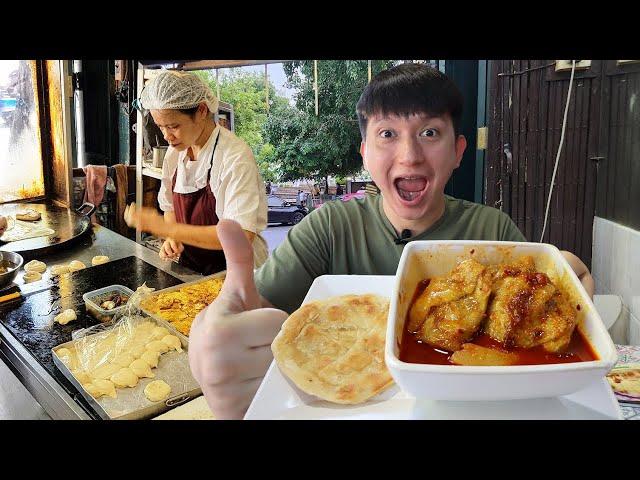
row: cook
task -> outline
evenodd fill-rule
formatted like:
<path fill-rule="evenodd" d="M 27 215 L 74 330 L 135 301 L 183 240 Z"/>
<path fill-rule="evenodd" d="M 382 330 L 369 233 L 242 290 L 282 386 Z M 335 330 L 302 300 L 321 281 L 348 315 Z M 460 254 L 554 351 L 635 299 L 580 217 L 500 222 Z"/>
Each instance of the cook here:
<path fill-rule="evenodd" d="M 146 85 L 139 100 L 143 111 L 149 112 L 169 145 L 164 159 L 158 201 L 164 217 L 153 208 L 144 207 L 138 212 L 133 204 L 128 207 L 124 217 L 127 224 L 166 239 L 159 252 L 162 259 L 179 259 L 180 263 L 205 275 L 224 270 L 226 263 L 217 232 L 218 220 L 224 218 L 238 222 L 253 248 L 255 268 L 259 266 L 267 259 L 268 249 L 261 233 L 266 227 L 267 215 L 265 188 L 251 149 L 241 138 L 215 122 L 214 113 L 218 111 L 218 100 L 206 83 L 193 73 L 166 70 L 161 72 Z"/>

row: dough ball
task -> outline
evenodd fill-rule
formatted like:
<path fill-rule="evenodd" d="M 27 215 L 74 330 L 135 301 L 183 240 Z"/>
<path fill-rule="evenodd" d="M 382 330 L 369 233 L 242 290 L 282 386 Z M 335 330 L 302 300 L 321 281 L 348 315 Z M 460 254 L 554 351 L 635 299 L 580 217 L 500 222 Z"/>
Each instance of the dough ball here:
<path fill-rule="evenodd" d="M 159 380 L 150 382 L 145 388 L 144 391 L 145 396 L 151 401 L 156 402 L 162 401 L 168 397 L 171 391 L 171 387 L 167 383 L 162 380 Z"/>
<path fill-rule="evenodd" d="M 141 323 L 136 327 L 136 331 L 149 332 L 155 328 L 156 324 L 150 321 L 146 321 Z"/>
<path fill-rule="evenodd" d="M 141 355 L 140 359 L 144 361 L 152 368 L 156 368 L 158 364 L 158 361 L 160 354 L 159 352 L 151 350 L 147 350 Z"/>
<path fill-rule="evenodd" d="M 41 214 L 35 210 L 31 209 L 24 211 L 20 211 L 16 213 L 15 217 L 17 220 L 30 221 L 36 221 L 40 219 L 41 218 Z"/>
<path fill-rule="evenodd" d="M 55 276 L 65 274 L 70 272 L 68 265 L 55 265 L 53 266 L 52 266 L 50 271 L 52 276 Z"/>
<path fill-rule="evenodd" d="M 28 271 L 23 275 L 23 279 L 25 283 L 29 283 L 41 280 L 42 278 L 42 274 L 38 272 L 34 271 Z"/>
<path fill-rule="evenodd" d="M 90 376 L 95 379 L 108 379 L 122 368 L 109 362 L 108 362 L 96 368 L 96 369 L 91 372 Z"/>
<path fill-rule="evenodd" d="M 143 355 L 146 350 L 146 345 L 143 343 L 134 343 L 130 348 L 129 352 L 134 358 L 138 359 Z"/>
<path fill-rule="evenodd" d="M 27 263 L 23 267 L 25 271 L 30 272 L 44 273 L 45 272 L 47 267 L 45 263 L 37 260 L 32 260 Z"/>
<path fill-rule="evenodd" d="M 167 328 L 160 326 L 156 326 L 158 327 L 154 327 L 151 331 L 150 338 L 152 340 L 160 340 L 165 336 L 169 334 L 169 330 Z"/>
<path fill-rule="evenodd" d="M 146 347 L 147 350 L 155 351 L 161 354 L 169 351 L 169 346 L 165 343 L 160 340 L 156 340 L 147 344 Z"/>
<path fill-rule="evenodd" d="M 109 262 L 109 258 L 108 256 L 100 255 L 98 256 L 94 256 L 92 259 L 92 265 L 94 266 L 103 264 Z"/>
<path fill-rule="evenodd" d="M 153 378 L 156 376 L 152 372 L 150 367 L 148 363 L 141 359 L 137 359 L 131 363 L 129 368 L 140 378 Z"/>
<path fill-rule="evenodd" d="M 179 352 L 182 352 L 181 342 L 179 338 L 177 336 L 173 335 L 166 335 L 160 340 L 164 343 L 171 349 L 175 350 Z"/>
<path fill-rule="evenodd" d="M 99 389 L 99 388 L 91 383 L 90 384 L 84 385 L 83 386 L 88 393 L 94 398 L 96 399 L 100 397 L 105 394 Z"/>
<path fill-rule="evenodd" d="M 128 367 L 121 369 L 110 377 L 110 380 L 118 387 L 133 387 L 137 385 L 138 381 L 138 376 Z"/>
<path fill-rule="evenodd" d="M 70 272 L 73 272 L 86 268 L 86 266 L 83 262 L 76 260 L 74 260 L 68 264 L 68 268 Z"/>
<path fill-rule="evenodd" d="M 84 385 L 92 383 L 92 378 L 88 373 L 83 370 L 77 369 L 73 370 L 71 370 L 72 375 L 78 380 L 80 384 L 84 386 Z"/>
<path fill-rule="evenodd" d="M 54 318 L 54 322 L 58 322 L 60 324 L 64 325 L 72 321 L 77 319 L 76 312 L 72 309 L 66 309 L 61 313 L 55 316 Z"/>
<path fill-rule="evenodd" d="M 84 387 L 94 398 L 98 398 L 102 396 L 106 395 L 112 398 L 117 398 L 117 394 L 116 392 L 114 383 L 109 380 L 103 379 L 97 379 L 88 385 L 84 385 Z"/>
<path fill-rule="evenodd" d="M 56 353 L 62 362 L 69 370 L 73 370 L 77 368 L 78 362 L 77 353 L 67 348 L 61 348 L 57 350 L 56 349 Z"/>
<path fill-rule="evenodd" d="M 56 353 L 61 360 L 66 364 L 64 359 L 67 357 L 71 356 L 72 354 L 71 350 L 63 347 L 56 350 Z"/>
<path fill-rule="evenodd" d="M 112 363 L 121 367 L 122 368 L 128 367 L 136 358 L 133 355 L 128 352 L 124 352 L 116 356 L 116 357 L 112 362 Z"/>

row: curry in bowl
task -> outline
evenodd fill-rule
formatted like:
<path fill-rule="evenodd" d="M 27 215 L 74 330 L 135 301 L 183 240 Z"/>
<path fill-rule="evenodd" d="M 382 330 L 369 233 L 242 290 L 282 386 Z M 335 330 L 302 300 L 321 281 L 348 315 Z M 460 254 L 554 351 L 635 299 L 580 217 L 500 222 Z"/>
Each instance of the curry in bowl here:
<path fill-rule="evenodd" d="M 447 275 L 426 279 L 419 283 L 407 314 L 399 350 L 399 360 L 409 363 L 479 366 L 527 365 L 580 362 L 598 360 L 598 356 L 577 326 L 581 305 L 559 282 L 555 283 L 544 273 L 537 270 L 532 256 L 524 256 L 513 262 L 486 265 L 472 258 L 463 259 Z"/>

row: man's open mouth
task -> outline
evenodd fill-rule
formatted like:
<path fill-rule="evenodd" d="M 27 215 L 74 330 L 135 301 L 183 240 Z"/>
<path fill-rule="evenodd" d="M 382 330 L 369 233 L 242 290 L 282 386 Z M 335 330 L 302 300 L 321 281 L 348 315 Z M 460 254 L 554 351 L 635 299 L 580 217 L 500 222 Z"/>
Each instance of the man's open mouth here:
<path fill-rule="evenodd" d="M 395 179 L 394 184 L 400 198 L 407 202 L 412 202 L 420 197 L 426 189 L 428 182 L 426 178 L 421 176 L 411 176 L 407 177 L 399 177 Z"/>

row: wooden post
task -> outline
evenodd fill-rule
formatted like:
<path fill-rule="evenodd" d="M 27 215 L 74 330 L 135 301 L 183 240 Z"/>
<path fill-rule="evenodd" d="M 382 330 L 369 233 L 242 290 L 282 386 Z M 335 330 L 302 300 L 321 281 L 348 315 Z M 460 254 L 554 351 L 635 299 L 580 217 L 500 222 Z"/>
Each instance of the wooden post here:
<path fill-rule="evenodd" d="M 368 82 L 372 81 L 371 80 L 372 74 L 372 67 L 371 60 L 368 60 Z"/>
<path fill-rule="evenodd" d="M 219 69 L 216 69 L 216 83 L 217 97 L 219 101 L 220 99 L 220 93 L 219 74 Z M 214 113 L 216 113 L 215 111 Z"/>
<path fill-rule="evenodd" d="M 315 101 L 315 113 L 317 117 L 319 112 L 318 97 L 318 92 L 317 71 L 317 60 L 314 60 L 314 81 Z"/>
<path fill-rule="evenodd" d="M 265 81 L 266 101 L 266 111 L 268 115 L 269 113 L 269 93 L 268 72 L 268 65 L 266 64 L 264 65 L 265 69 Z"/>

